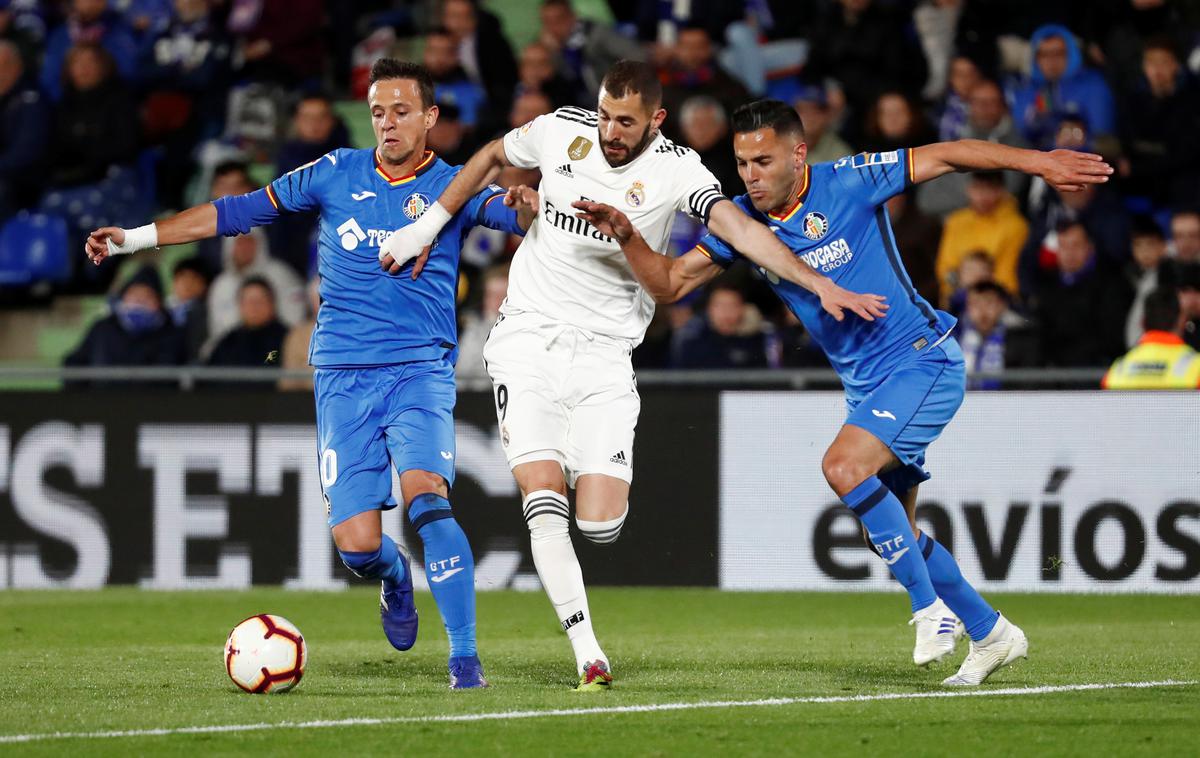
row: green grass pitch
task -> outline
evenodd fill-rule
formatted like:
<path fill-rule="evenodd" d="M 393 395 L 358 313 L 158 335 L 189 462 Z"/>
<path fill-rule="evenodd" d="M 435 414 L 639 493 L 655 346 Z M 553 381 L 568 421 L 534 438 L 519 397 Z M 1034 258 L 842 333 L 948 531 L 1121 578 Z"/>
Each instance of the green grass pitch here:
<path fill-rule="evenodd" d="M 569 648 L 542 593 L 488 592 L 479 596 L 480 649 L 492 687 L 485 691 L 449 692 L 446 686 L 446 641 L 430 595 L 418 595 L 423 628 L 416 648 L 402 655 L 389 648 L 379 628 L 375 594 L 363 588 L 325 595 L 280 591 L 159 593 L 120 588 L 96 592 L 0 592 L 0 753 L 113 755 L 234 753 L 450 755 L 454 753 L 500 755 L 833 755 L 1194 754 L 1200 739 L 1200 685 L 970 697 L 798 703 L 640 712 L 611 712 L 459 722 L 434 721 L 112 737 L 87 736 L 11 742 L 15 735 L 380 718 L 384 719 L 699 702 L 934 692 L 966 653 L 962 645 L 953 663 L 923 671 L 910 664 L 912 637 L 902 594 L 727 593 L 702 590 L 596 589 L 591 594 L 599 635 L 613 661 L 618 684 L 611 692 L 580 694 L 568 690 L 575 677 Z M 1011 595 L 996 597 L 997 604 L 1029 633 L 1031 658 L 999 673 L 981 689 L 1200 679 L 1200 601 L 1196 597 Z M 239 692 L 226 678 L 221 655 L 225 636 L 236 621 L 258 612 L 278 613 L 297 624 L 309 642 L 310 664 L 301 686 L 286 695 L 252 696 Z"/>

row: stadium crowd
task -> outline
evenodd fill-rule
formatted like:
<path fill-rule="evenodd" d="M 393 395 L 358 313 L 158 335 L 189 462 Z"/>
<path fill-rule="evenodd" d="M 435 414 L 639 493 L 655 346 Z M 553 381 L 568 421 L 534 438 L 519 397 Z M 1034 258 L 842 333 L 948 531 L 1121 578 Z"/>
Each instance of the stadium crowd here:
<path fill-rule="evenodd" d="M 343 4 L 313 0 L 0 0 L 0 289 L 5 307 L 45 306 L 45 296 L 111 293 L 111 314 L 94 325 L 66 362 L 71 365 L 261 364 L 303 366 L 315 315 L 315 217 L 299 216 L 241 237 L 207 241 L 174 265 L 165 284 L 152 257 L 89 266 L 80 252 L 86 231 L 105 224 L 132 226 L 170 209 L 249 190 L 364 134 L 366 71 L 382 55 L 421 60 L 434 77 L 440 116 L 428 142 L 446 162 L 462 163 L 487 140 L 565 104 L 594 108 L 598 82 L 609 65 L 622 58 L 650 59 L 661 70 L 668 136 L 697 150 L 731 197 L 743 191 L 730 145 L 731 110 L 756 97 L 792 102 L 806 124 L 810 162 L 967 137 L 1020 146 L 1098 151 L 1118 170 L 1110 184 L 1064 195 L 1016 174 L 949 175 L 888 201 L 897 241 L 915 286 L 925 298 L 956 315 L 969 369 L 1106 366 L 1142 338 L 1144 303 L 1157 289 L 1176 292 L 1181 314 L 1174 330 L 1200 350 L 1200 3 L 1193 0 L 713 0 L 590 3 L 600 22 L 565 0 L 540 1 L 534 35 L 504 27 L 504 2 L 371 0 Z M 695 299 L 659 310 L 634 365 L 683 369 L 822 366 L 822 355 L 750 267 L 736 267 Z M 505 265 L 518 241 L 481 229 L 463 254 L 460 373 L 482 377 L 481 347 L 505 292 Z M 673 234 L 673 254 L 689 250 L 703 230 L 683 216 Z M 500 182 L 537 184 L 538 175 L 511 168 Z"/>

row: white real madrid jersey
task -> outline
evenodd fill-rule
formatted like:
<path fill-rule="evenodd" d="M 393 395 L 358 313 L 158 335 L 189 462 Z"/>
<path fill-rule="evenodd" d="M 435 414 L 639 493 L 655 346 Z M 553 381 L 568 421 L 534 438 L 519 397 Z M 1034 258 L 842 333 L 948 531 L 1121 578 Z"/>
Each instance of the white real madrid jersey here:
<path fill-rule="evenodd" d="M 692 149 L 676 145 L 659 133 L 638 157 L 624 166 L 610 167 L 598 142 L 597 113 L 576 107 L 563 107 L 509 132 L 502 141 L 508 160 L 517 167 L 541 169 L 540 212 L 515 254 L 510 272 L 508 295 L 501 312 L 508 315 L 530 311 L 591 332 L 640 342 L 653 315 L 654 301 L 639 284 L 617 242 L 577 217 L 571 203 L 583 199 L 606 203 L 624 212 L 654 250 L 665 250 L 677 210 L 706 222 L 713 206 L 723 198 L 718 182 Z"/>

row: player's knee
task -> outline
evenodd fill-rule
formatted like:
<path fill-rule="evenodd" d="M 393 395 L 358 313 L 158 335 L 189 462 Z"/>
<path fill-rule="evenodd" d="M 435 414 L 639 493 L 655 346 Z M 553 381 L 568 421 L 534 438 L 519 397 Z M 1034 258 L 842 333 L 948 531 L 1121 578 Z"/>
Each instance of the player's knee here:
<path fill-rule="evenodd" d="M 433 494 L 446 498 L 449 493 L 446 481 L 440 474 L 422 470 L 412 469 L 402 473 L 400 478 L 402 499 L 409 505 L 416 498 L 424 494 Z"/>
<path fill-rule="evenodd" d="M 537 541 L 560 538 L 569 534 L 569 506 L 565 496 L 552 490 L 534 490 L 525 497 L 523 504 L 523 512 L 533 540 Z"/>
<path fill-rule="evenodd" d="M 846 494 L 872 474 L 869 470 L 851 456 L 835 448 L 830 448 L 826 453 L 822 462 L 822 472 L 831 488 L 840 495 Z"/>
<path fill-rule="evenodd" d="M 628 513 L 628 502 L 617 517 L 601 521 L 584 520 L 577 517 L 576 522 L 583 536 L 590 541 L 596 544 L 609 544 L 616 541 L 620 533 Z"/>

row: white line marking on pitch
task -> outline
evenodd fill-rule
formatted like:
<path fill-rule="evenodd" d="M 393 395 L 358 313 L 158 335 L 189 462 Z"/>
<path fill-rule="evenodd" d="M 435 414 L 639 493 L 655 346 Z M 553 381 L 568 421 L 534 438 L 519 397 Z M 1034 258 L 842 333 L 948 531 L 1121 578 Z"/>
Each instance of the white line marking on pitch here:
<path fill-rule="evenodd" d="M 850 703 L 901 700 L 940 699 L 967 697 L 1017 696 L 1118 689 L 1139 689 L 1190 686 L 1200 682 L 1192 680 L 1163 680 L 1155 681 L 1112 683 L 1096 683 L 983 690 L 961 690 L 833 696 L 789 697 L 741 701 L 705 701 L 568 709 L 489 712 L 482 713 L 378 718 L 352 718 L 336 720 L 198 726 L 116 731 L 38 733 L 31 734 L 0 735 L 0 744 L 63 739 L 86 739 L 127 738 L 197 734 L 227 733 L 281 729 L 311 729 L 420 723 L 469 722 L 603 714 L 638 713 L 703 709 L 775 706 L 802 704 Z"/>

